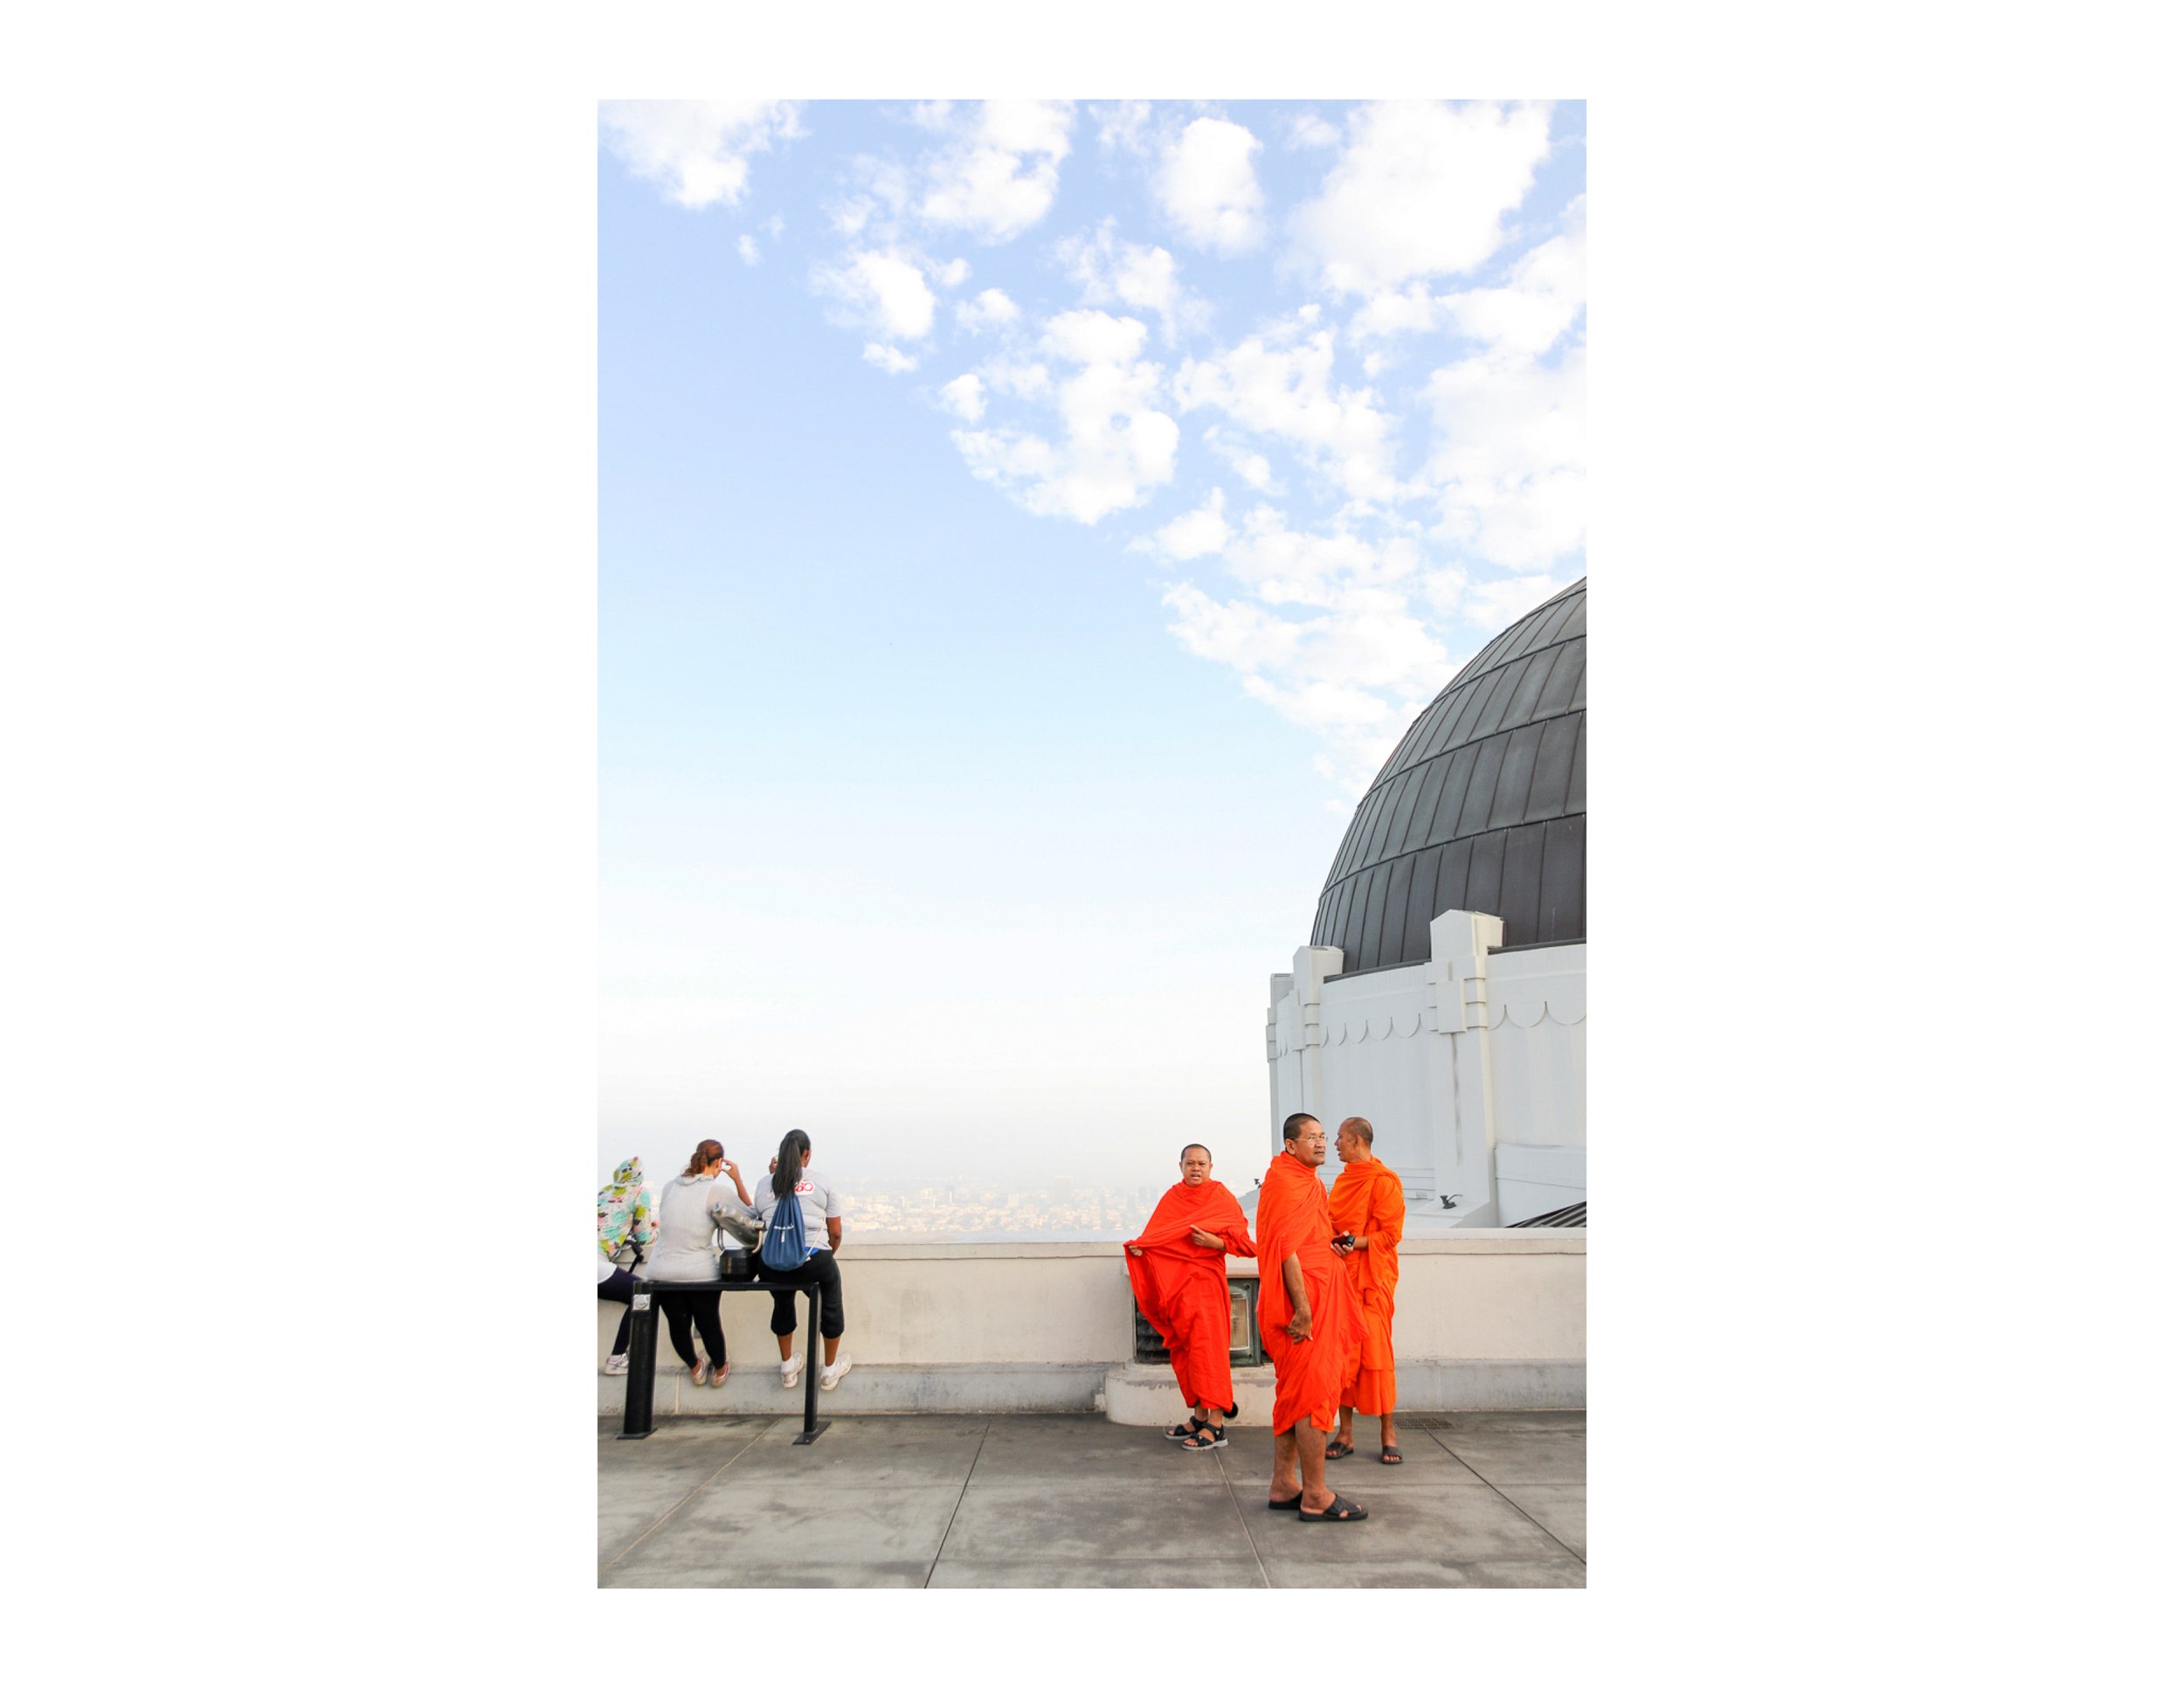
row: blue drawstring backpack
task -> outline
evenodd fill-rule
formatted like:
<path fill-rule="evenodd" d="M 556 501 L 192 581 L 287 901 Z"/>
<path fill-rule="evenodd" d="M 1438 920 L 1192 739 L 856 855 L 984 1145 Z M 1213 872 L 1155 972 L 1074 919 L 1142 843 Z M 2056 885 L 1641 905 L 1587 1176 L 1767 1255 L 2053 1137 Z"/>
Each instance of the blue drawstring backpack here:
<path fill-rule="evenodd" d="M 761 1246 L 760 1260 L 767 1268 L 780 1271 L 794 1270 L 805 1264 L 811 1252 L 807 1243 L 800 1198 L 793 1193 L 788 1196 L 778 1199 Z"/>

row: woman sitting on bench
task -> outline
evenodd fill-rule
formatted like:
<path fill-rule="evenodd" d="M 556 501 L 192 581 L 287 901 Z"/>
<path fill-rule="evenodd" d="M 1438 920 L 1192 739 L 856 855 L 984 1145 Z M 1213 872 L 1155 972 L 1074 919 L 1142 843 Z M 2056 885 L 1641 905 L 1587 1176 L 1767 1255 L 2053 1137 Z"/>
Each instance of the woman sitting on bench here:
<path fill-rule="evenodd" d="M 792 1352 L 797 1318 L 795 1286 L 818 1284 L 825 1362 L 819 1378 L 820 1389 L 832 1391 L 851 1367 L 851 1360 L 838 1355 L 844 1324 L 842 1285 L 834 1253 L 841 1242 L 841 1203 L 829 1181 L 810 1169 L 811 1141 L 802 1130 L 791 1130 L 784 1137 L 771 1180 L 761 1185 L 755 1210 L 764 1233 L 779 1203 L 792 1197 L 801 1205 L 807 1256 L 802 1266 L 779 1269 L 758 1260 L 757 1275 L 762 1281 L 785 1286 L 775 1291 L 771 1328 L 779 1342 L 783 1387 L 794 1387 L 805 1361 Z"/>
<path fill-rule="evenodd" d="M 685 1171 L 663 1189 L 660 1204 L 657 1244 L 645 1275 L 658 1282 L 718 1281 L 720 1252 L 714 1235 L 724 1215 L 748 1207 L 749 1197 L 735 1164 L 725 1160 L 722 1144 L 708 1138 L 699 1145 Z M 690 1372 L 693 1383 L 723 1386 L 730 1367 L 720 1315 L 720 1290 L 660 1290 L 658 1299 L 675 1352 Z M 711 1362 L 710 1373 L 692 1343 L 693 1322 Z M 740 1204 L 718 1186 L 723 1169 L 742 1200 Z"/>

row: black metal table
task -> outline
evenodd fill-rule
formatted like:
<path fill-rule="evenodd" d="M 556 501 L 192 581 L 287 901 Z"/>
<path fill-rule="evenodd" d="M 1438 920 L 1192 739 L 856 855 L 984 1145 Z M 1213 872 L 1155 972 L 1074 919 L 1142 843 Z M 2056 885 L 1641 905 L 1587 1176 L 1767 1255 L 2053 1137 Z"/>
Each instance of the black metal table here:
<path fill-rule="evenodd" d="M 740 1292 L 786 1290 L 808 1294 L 810 1304 L 805 1364 L 804 1423 L 792 1445 L 809 1445 L 827 1428 L 828 1422 L 816 1416 L 816 1393 L 821 1349 L 819 1284 L 784 1284 L 760 1280 L 721 1278 L 702 1281 L 662 1281 L 639 1278 L 631 1301 L 632 1325 L 624 1425 L 617 1439 L 641 1439 L 653 1434 L 654 1374 L 658 1341 L 658 1309 L 654 1297 L 659 1291 Z"/>

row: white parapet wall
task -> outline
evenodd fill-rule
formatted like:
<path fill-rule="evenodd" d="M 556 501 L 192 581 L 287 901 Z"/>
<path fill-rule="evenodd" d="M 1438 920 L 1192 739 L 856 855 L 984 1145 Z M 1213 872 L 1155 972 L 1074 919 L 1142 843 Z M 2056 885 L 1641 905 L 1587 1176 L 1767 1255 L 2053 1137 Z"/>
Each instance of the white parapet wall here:
<path fill-rule="evenodd" d="M 1497 950 L 1503 924 L 1495 917 L 1452 910 L 1432 921 L 1433 958 L 1415 965 L 1345 975 L 1340 950 L 1314 946 L 1296 951 L 1291 972 L 1272 976 L 1266 1027 L 1271 1141 L 1278 1145 L 1278 1123 L 1292 1111 L 1311 1112 L 1332 1130 L 1348 1115 L 1373 1122 L 1375 1154 L 1400 1174 L 1413 1200 L 1450 1203 L 1470 1224 L 1496 1228 L 1585 1200 L 1586 948 L 1582 943 L 1513 951 Z"/>
<path fill-rule="evenodd" d="M 842 1350 L 854 1363 L 839 1388 L 820 1397 L 824 1414 L 1101 1411 L 1123 1423 L 1169 1423 L 1179 1414 L 1180 1398 L 1166 1367 L 1132 1366 L 1133 1301 L 1117 1244 L 1074 1242 L 964 1245 L 859 1245 L 851 1238 L 840 1255 L 847 1319 Z M 1478 1229 L 1422 1238 L 1404 1246 L 1394 1331 L 1400 1404 L 1406 1411 L 1583 1407 L 1585 1389 L 1585 1232 Z M 653 1388 L 656 1415 L 800 1411 L 801 1397 L 780 1388 L 770 1296 L 727 1293 L 720 1302 L 732 1370 L 724 1387 L 695 1386 L 673 1356 L 663 1321 Z M 1238 1370 L 1240 1422 L 1266 1423 L 1272 1396 L 1271 1371 Z M 624 1409 L 625 1379 L 599 1376 L 599 1413 L 617 1415 Z M 597 1366 L 607 1355 L 620 1307 L 598 1303 Z M 798 1296 L 797 1350 L 804 1350 L 808 1301 Z M 1231 1261 L 1232 1272 L 1249 1276 L 1255 1263 Z"/>

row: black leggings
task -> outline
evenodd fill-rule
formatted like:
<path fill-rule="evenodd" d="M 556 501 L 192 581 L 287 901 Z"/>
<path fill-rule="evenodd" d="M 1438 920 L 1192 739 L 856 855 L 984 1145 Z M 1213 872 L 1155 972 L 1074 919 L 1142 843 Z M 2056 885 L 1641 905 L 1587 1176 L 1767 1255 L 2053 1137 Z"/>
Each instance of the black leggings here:
<path fill-rule="evenodd" d="M 713 1366 L 723 1369 L 729 1365 L 720 1314 L 720 1291 L 656 1291 L 658 1307 L 666 1318 L 671 1344 L 685 1366 L 695 1366 L 698 1356 L 692 1344 L 691 1329 L 694 1322 Z"/>
<path fill-rule="evenodd" d="M 617 1266 L 609 1278 L 598 1285 L 598 1298 L 619 1302 L 625 1308 L 611 1351 L 613 1355 L 622 1355 L 626 1350 L 630 1336 L 631 1317 L 629 1309 L 637 1280 L 632 1273 Z"/>
<path fill-rule="evenodd" d="M 825 1339 L 839 1339 L 844 1332 L 843 1296 L 839 1266 L 831 1250 L 820 1249 L 801 1267 L 784 1272 L 759 1263 L 757 1275 L 762 1282 L 788 1285 L 819 1285 L 820 1334 Z M 777 1337 L 793 1336 L 798 1324 L 797 1294 L 794 1290 L 783 1289 L 773 1291 L 774 1308 L 770 1328 Z"/>

